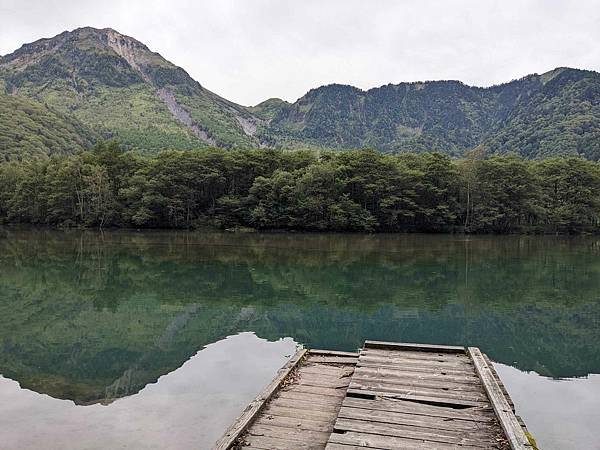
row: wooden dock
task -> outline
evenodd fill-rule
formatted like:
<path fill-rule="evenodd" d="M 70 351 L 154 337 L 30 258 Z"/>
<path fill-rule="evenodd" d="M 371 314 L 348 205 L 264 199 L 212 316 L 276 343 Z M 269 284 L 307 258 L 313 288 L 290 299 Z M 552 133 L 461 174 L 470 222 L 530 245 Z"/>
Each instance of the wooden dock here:
<path fill-rule="evenodd" d="M 532 448 L 516 415 L 511 400 L 489 361 L 477 348 L 471 348 L 366 341 L 361 353 L 353 353 L 303 349 L 297 352 L 279 372 L 277 376 L 245 410 L 217 443 L 214 450 L 247 449 L 276 449 L 286 450 L 319 449 L 336 450 L 373 449 L 528 449 Z"/>

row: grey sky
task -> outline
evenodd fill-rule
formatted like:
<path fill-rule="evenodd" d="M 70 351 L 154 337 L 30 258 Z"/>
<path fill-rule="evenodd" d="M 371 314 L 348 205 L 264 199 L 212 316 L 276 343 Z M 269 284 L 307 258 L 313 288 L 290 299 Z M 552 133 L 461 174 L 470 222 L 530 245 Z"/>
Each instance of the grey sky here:
<path fill-rule="evenodd" d="M 255 104 L 270 97 L 278 97 L 293 101 L 313 87 L 335 82 L 366 88 L 403 81 L 442 79 L 458 79 L 469 84 L 489 85 L 562 66 L 600 70 L 600 1 L 584 0 L 220 0 L 0 0 L 0 54 L 10 53 L 24 43 L 82 26 L 109 27 L 140 40 L 169 60 L 185 69 L 204 86 L 229 99 L 244 104 Z"/>

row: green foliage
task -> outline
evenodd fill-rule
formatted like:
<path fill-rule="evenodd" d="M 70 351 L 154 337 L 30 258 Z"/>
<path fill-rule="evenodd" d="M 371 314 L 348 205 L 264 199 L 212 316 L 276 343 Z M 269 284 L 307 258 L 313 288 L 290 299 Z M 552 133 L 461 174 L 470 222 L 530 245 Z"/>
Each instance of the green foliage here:
<path fill-rule="evenodd" d="M 498 152 L 515 151 L 528 158 L 542 158 L 557 155 L 580 155 L 593 160 L 600 160 L 600 75 L 595 72 L 566 69 L 557 69 L 542 76 L 534 85 L 526 84 L 532 90 L 521 93 L 514 108 L 498 129 L 488 139 L 489 150 Z"/>
<path fill-rule="evenodd" d="M 280 110 L 290 105 L 289 103 L 283 100 L 276 98 L 273 98 L 266 100 L 255 106 L 247 108 L 252 114 L 261 119 L 266 120 L 271 120 L 278 114 Z"/>
<path fill-rule="evenodd" d="M 600 187 L 600 172 L 597 164 L 591 164 L 584 160 L 577 158 L 571 158 L 565 159 L 553 158 L 539 162 L 533 167 L 538 177 L 541 193 L 539 199 L 545 223 L 560 232 L 577 232 L 584 228 L 586 224 L 597 223 L 598 219 L 597 212 L 600 207 L 600 199 L 597 194 Z"/>
<path fill-rule="evenodd" d="M 290 147 L 303 143 L 321 147 L 342 148 L 372 147 L 387 152 L 414 151 L 436 151 L 458 156 L 483 143 L 494 153 L 516 152 L 527 158 L 549 157 L 555 155 L 580 155 L 593 160 L 600 160 L 600 75 L 594 72 L 571 69 L 558 69 L 542 75 L 533 75 L 505 84 L 485 89 L 467 86 L 457 81 L 444 81 L 390 85 L 363 91 L 350 86 L 332 85 L 313 89 L 292 105 L 271 103 L 268 110 L 269 125 L 259 128 L 260 137 L 266 141 Z M 259 105 L 252 110 L 261 115 L 263 108 Z"/>
<path fill-rule="evenodd" d="M 125 147 L 145 153 L 157 153 L 162 150 L 188 150 L 206 147 L 209 143 L 224 147 L 241 146 L 247 147 L 258 146 L 259 142 L 250 135 L 256 120 L 245 108 L 227 101 L 203 88 L 182 69 L 168 62 L 139 42 L 109 29 L 83 28 L 26 45 L 0 61 L 0 89 L 9 94 L 27 97 L 48 105 L 54 110 L 68 117 L 70 121 L 83 124 L 105 138 L 117 138 Z M 54 148 L 41 146 L 45 154 L 55 154 Z M 64 145 L 64 151 L 72 151 L 76 144 Z M 35 133 L 28 133 L 28 139 L 35 139 Z M 202 136 L 194 130 L 202 130 L 207 136 Z M 11 126 L 9 120 L 0 126 Z M 184 113 L 171 111 L 177 108 Z"/>
<path fill-rule="evenodd" d="M 471 191 L 470 200 L 467 206 L 470 210 L 464 226 L 470 231 L 479 231 L 508 232 L 512 229 L 524 227 L 536 223 L 537 217 L 536 201 L 540 196 L 535 194 L 538 186 L 532 172 L 531 163 L 527 163 L 515 156 L 495 156 L 488 160 L 477 161 L 474 170 L 474 179 L 470 187 Z"/>
<path fill-rule="evenodd" d="M 581 233 L 599 231 L 600 195 L 600 165 L 578 158 L 526 161 L 514 155 L 486 157 L 483 152 L 474 153 L 459 161 L 438 153 L 405 153 L 393 156 L 375 151 L 291 152 L 270 149 L 238 150 L 211 149 L 194 151 L 166 151 L 150 157 L 123 151 L 115 141 L 99 144 L 92 150 L 70 155 L 57 155 L 49 159 L 36 159 L 0 164 L 0 221 L 72 226 L 106 226 L 186 228 L 208 225 L 230 228 L 351 231 L 410 231 L 433 232 L 464 231 L 476 233 L 545 232 Z"/>
<path fill-rule="evenodd" d="M 50 154 L 72 153 L 78 150 L 89 146 L 98 136 L 78 120 L 58 112 L 39 102 L 20 96 L 9 96 L 0 91 L 0 160 L 4 160 L 34 157 L 46 157 Z"/>

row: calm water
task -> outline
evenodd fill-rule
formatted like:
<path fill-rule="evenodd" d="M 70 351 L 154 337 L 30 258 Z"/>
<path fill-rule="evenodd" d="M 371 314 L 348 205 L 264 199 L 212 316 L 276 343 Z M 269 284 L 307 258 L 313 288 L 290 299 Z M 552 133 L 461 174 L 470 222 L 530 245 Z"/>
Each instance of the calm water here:
<path fill-rule="evenodd" d="M 600 449 L 597 426 L 600 421 L 600 356 L 600 238 L 517 237 L 477 237 L 414 235 L 276 235 L 158 232 L 64 232 L 0 229 L 0 449 L 89 449 L 112 448 L 151 449 L 209 448 L 243 407 L 256 395 L 299 344 L 320 348 L 354 350 L 366 339 L 477 345 L 493 359 L 521 414 L 543 449 Z"/>

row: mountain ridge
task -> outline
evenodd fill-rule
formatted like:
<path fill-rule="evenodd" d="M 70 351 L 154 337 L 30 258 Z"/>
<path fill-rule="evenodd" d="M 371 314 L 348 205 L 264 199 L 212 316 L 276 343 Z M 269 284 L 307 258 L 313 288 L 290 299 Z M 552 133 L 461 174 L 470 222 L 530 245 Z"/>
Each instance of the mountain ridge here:
<path fill-rule="evenodd" d="M 504 84 L 487 87 L 474 87 L 455 80 L 390 84 L 365 90 L 345 85 L 334 84 L 313 89 L 274 117 L 272 125 L 280 134 L 301 141 L 320 142 L 332 147 L 373 147 L 385 151 L 440 151 L 458 156 L 471 149 L 484 144 L 492 153 L 515 152 L 527 157 L 546 156 L 554 154 L 572 155 L 579 154 L 596 160 L 600 155 L 600 149 L 595 142 L 600 136 L 600 76 L 597 72 L 566 68 L 558 68 L 540 75 L 532 74 Z M 545 113 L 547 109 L 556 109 L 558 102 L 561 110 L 557 111 L 557 118 Z M 584 133 L 578 132 L 581 125 L 588 126 Z M 539 129 L 526 129 L 532 122 Z M 556 126 L 563 128 L 557 136 Z M 536 139 L 534 143 L 528 142 L 532 136 Z M 577 134 L 586 134 L 581 139 Z M 589 97 L 590 89 L 595 92 Z M 508 123 L 510 130 L 505 129 Z"/>
<path fill-rule="evenodd" d="M 579 155 L 592 159 L 600 159 L 600 74 L 593 71 L 561 67 L 539 74 L 531 74 L 507 83 L 485 87 L 471 86 L 457 80 L 414 81 L 383 85 L 365 90 L 353 86 L 334 83 L 314 88 L 292 103 L 274 97 L 251 107 L 236 104 L 206 89 L 183 69 L 173 64 L 138 40 L 109 28 L 82 27 L 23 45 L 14 52 L 0 58 L 0 95 L 27 98 L 27 102 L 37 102 L 39 111 L 46 108 L 73 123 L 77 123 L 104 139 L 116 138 L 127 148 L 151 154 L 164 149 L 186 150 L 211 146 L 224 147 L 324 148 L 339 149 L 371 147 L 384 152 L 438 151 L 459 157 L 474 147 L 483 146 L 491 153 L 515 152 L 529 158 L 557 155 Z M 20 146 L 19 141 L 4 139 L 0 154 L 15 154 L 10 148 Z M 46 153 L 51 154 L 56 150 L 48 147 Z M 2 128 L 10 128 L 10 123 L 4 123 Z"/>
<path fill-rule="evenodd" d="M 205 89 L 182 69 L 174 65 L 134 38 L 121 34 L 110 28 L 100 29 L 85 27 L 69 32 L 64 32 L 53 38 L 37 40 L 0 59 L 0 76 L 4 79 L 6 93 L 28 96 L 50 104 L 62 112 L 70 113 L 101 130 L 105 116 L 95 123 L 89 116 L 95 114 L 98 108 L 91 103 L 96 101 L 112 109 L 115 117 L 110 117 L 110 111 L 103 112 L 117 123 L 110 123 L 104 133 L 108 137 L 115 137 L 134 147 L 142 147 L 146 144 L 139 136 L 131 135 L 131 127 L 123 126 L 124 121 L 133 120 L 133 124 L 142 129 L 149 122 L 157 123 L 166 138 L 152 149 L 159 150 L 164 146 L 185 149 L 210 145 L 229 146 L 243 144 L 252 145 L 257 143 L 249 138 L 243 127 L 251 118 L 245 110 Z M 215 122 L 227 124 L 236 133 L 224 133 L 209 124 L 216 116 Z M 234 134 L 234 139 L 227 140 L 227 134 Z M 129 106 L 122 102 L 124 96 L 129 102 Z M 140 106 L 142 110 L 136 111 L 135 106 Z M 155 117 L 146 118 L 149 113 Z"/>

